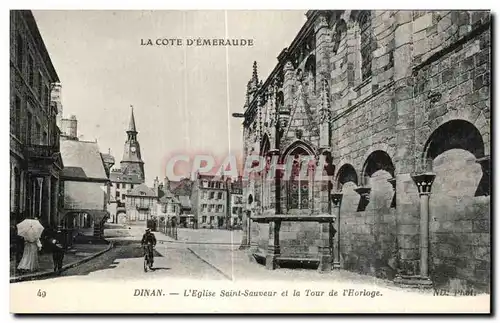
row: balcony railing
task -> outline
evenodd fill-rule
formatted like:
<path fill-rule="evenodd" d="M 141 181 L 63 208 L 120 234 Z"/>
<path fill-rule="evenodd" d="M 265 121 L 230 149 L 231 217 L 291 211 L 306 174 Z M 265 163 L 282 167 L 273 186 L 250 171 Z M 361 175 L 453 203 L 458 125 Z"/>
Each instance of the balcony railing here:
<path fill-rule="evenodd" d="M 149 206 L 145 206 L 137 205 L 136 208 L 138 210 L 148 211 L 150 208 Z"/>

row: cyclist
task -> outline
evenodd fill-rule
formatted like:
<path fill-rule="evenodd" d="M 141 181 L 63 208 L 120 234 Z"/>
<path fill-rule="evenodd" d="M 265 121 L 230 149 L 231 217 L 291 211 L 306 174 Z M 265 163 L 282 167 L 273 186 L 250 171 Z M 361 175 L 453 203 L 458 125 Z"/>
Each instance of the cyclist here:
<path fill-rule="evenodd" d="M 148 252 L 149 257 L 150 261 L 150 268 L 152 268 L 154 260 L 153 251 L 153 247 L 157 246 L 156 245 L 156 239 L 154 234 L 152 233 L 150 228 L 147 228 L 142 238 L 141 242 L 141 246 L 148 248 L 144 251 Z"/>

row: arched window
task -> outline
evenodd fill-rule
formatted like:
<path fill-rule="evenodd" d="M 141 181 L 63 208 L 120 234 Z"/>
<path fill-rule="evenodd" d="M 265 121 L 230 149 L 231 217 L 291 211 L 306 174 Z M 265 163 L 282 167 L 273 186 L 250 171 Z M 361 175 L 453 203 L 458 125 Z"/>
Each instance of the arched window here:
<path fill-rule="evenodd" d="M 290 178 L 287 179 L 287 210 L 302 209 L 310 209 L 310 179 L 311 173 L 309 167 L 310 158 L 308 152 L 300 147 L 296 147 L 288 156 L 288 158 L 293 158 L 292 166 L 292 170 L 290 174 Z M 307 169 L 305 173 L 302 170 Z"/>
<path fill-rule="evenodd" d="M 280 108 L 284 106 L 284 95 L 282 91 L 279 91 L 277 95 L 277 103 L 278 107 L 276 108 Z"/>
<path fill-rule="evenodd" d="M 316 59 L 314 55 L 310 55 L 307 60 L 305 64 L 305 74 L 304 76 L 307 83 L 310 91 L 314 91 L 316 88 Z"/>
<path fill-rule="evenodd" d="M 340 20 L 337 24 L 335 30 L 335 32 L 333 36 L 333 54 L 337 54 L 339 49 L 341 40 L 347 29 L 347 28 L 346 24 L 344 20 Z"/>
<path fill-rule="evenodd" d="M 371 69 L 372 65 L 373 40 L 372 36 L 371 23 L 371 11 L 362 11 L 359 16 L 359 24 L 361 36 L 361 48 L 360 46 L 361 54 L 361 63 L 362 81 L 370 77 L 372 73 Z"/>
<path fill-rule="evenodd" d="M 268 209 L 272 207 L 271 189 L 273 181 L 272 179 L 273 177 L 268 176 L 270 169 L 271 156 L 267 156 L 270 149 L 270 145 L 269 136 L 265 135 L 261 143 L 261 154 L 266 160 L 266 166 L 261 173 L 262 189 L 262 205 L 264 210 Z"/>
<path fill-rule="evenodd" d="M 358 185 L 358 176 L 354 168 L 351 164 L 344 164 L 339 170 L 337 174 L 337 191 L 341 192 L 343 187 L 345 183 L 351 182 L 357 185 Z"/>

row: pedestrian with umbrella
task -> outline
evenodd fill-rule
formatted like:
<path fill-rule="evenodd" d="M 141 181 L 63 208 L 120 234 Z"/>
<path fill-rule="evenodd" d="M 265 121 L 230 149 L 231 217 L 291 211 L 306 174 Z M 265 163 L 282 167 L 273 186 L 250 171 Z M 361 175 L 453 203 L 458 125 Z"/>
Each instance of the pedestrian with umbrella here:
<path fill-rule="evenodd" d="M 40 241 L 40 238 L 44 229 L 44 228 L 37 219 L 25 219 L 17 225 L 18 235 L 24 239 L 25 243 L 23 255 L 17 269 L 23 271 L 35 271 L 39 269 L 38 253 L 41 249 L 42 245 Z"/>

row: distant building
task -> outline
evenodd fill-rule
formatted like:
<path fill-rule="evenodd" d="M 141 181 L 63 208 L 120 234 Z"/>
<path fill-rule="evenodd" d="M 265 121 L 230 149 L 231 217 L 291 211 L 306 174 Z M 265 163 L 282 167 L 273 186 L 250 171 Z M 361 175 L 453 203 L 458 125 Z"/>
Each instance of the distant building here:
<path fill-rule="evenodd" d="M 127 139 L 124 146 L 124 151 L 122 160 L 120 163 L 120 169 L 112 169 L 110 175 L 110 179 L 112 184 L 110 190 L 110 202 L 108 206 L 108 210 L 111 215 L 111 221 L 117 223 L 123 223 L 127 222 L 127 216 L 125 204 L 125 194 L 139 185 L 145 183 L 144 163 L 142 160 L 140 146 L 138 141 L 134 114 L 132 108 L 130 117 L 129 126 L 126 131 L 127 135 Z"/>
<path fill-rule="evenodd" d="M 26 218 L 39 217 L 42 223 L 46 228 L 55 227 L 59 224 L 59 174 L 63 167 L 59 151 L 59 129 L 57 125 L 58 108 L 62 109 L 60 101 L 56 103 L 51 98 L 51 90 L 60 91 L 59 78 L 57 74 L 39 31 L 34 17 L 31 11 L 25 10 L 10 10 L 10 212 L 10 221 L 12 226 Z"/>
<path fill-rule="evenodd" d="M 61 137 L 63 137 L 69 139 L 78 139 L 77 132 L 78 121 L 75 115 L 71 115 L 70 118 L 62 118 L 59 116 L 59 125 L 61 132 Z"/>
<path fill-rule="evenodd" d="M 245 205 L 243 202 L 243 191 L 242 178 L 240 177 L 235 181 L 228 180 L 227 183 L 228 196 L 231 197 L 227 200 L 229 201 L 228 212 L 230 219 L 230 225 L 233 227 L 241 227 L 242 223 L 242 215 L 243 209 Z"/>
<path fill-rule="evenodd" d="M 157 211 L 156 207 L 157 203 L 157 193 L 146 185 L 144 184 L 140 184 L 127 192 L 125 195 L 126 202 L 125 205 L 127 217 L 127 224 L 140 224 L 146 226 L 147 220 L 154 220 L 157 215 Z"/>
<path fill-rule="evenodd" d="M 192 205 L 192 211 L 197 220 L 198 226 L 200 228 L 225 228 L 227 221 L 226 215 L 227 207 L 227 193 L 225 182 L 221 178 L 217 179 L 212 175 L 204 175 L 198 174 L 198 175 L 193 186 L 191 199 Z"/>
<path fill-rule="evenodd" d="M 182 227 L 195 227 L 197 224 L 196 218 L 193 212 L 192 202 L 189 196 L 185 195 L 181 195 L 177 197 L 179 198 L 180 204 L 179 225 Z"/>
<path fill-rule="evenodd" d="M 195 218 L 192 212 L 191 193 L 193 182 L 186 178 L 182 179 L 179 181 L 171 181 L 165 176 L 163 183 L 159 183 L 158 178 L 155 179 L 154 186 L 158 193 L 158 210 L 162 210 L 158 214 L 159 218 L 163 217 L 168 220 L 175 219 L 175 223 L 180 225 L 182 227 L 195 227 Z"/>
<path fill-rule="evenodd" d="M 179 221 L 179 217 L 181 210 L 181 204 L 177 197 L 171 192 L 169 182 L 166 177 L 164 183 L 160 183 L 157 176 L 154 182 L 154 189 L 157 194 L 158 198 L 157 205 L 157 216 L 161 222 L 169 221 L 173 219 L 177 222 Z"/>
<path fill-rule="evenodd" d="M 64 195 L 63 208 L 61 215 L 62 223 L 65 228 L 73 229 L 74 232 L 83 235 L 101 236 L 103 231 L 103 224 L 109 216 L 106 207 L 108 203 L 109 193 L 109 171 L 113 161 L 111 156 L 100 153 L 97 142 L 82 141 L 61 137 L 61 154 L 64 165 L 64 168 L 61 174 L 63 197 Z"/>

